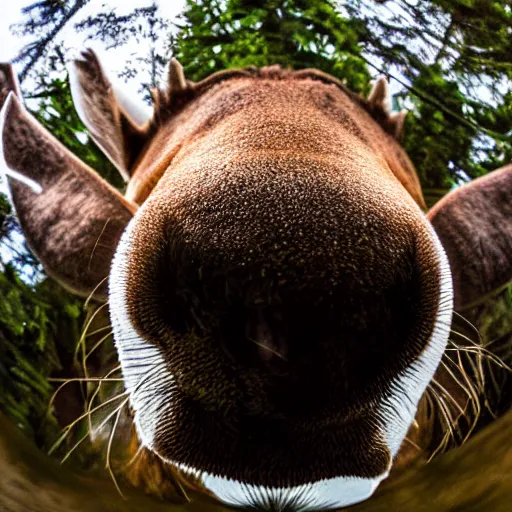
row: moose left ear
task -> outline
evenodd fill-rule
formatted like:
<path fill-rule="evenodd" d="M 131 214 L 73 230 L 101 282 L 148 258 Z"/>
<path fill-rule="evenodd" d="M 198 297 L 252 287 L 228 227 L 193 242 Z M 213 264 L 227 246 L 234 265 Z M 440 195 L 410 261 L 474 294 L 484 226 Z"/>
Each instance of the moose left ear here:
<path fill-rule="evenodd" d="M 150 116 L 144 114 L 143 109 L 130 100 L 119 90 L 115 90 L 103 70 L 97 55 L 90 49 L 82 52 L 82 58 L 73 62 L 69 69 L 71 91 L 75 107 L 80 118 L 87 128 L 91 136 L 106 155 L 119 170 L 125 181 L 129 180 L 134 162 L 150 136 L 151 128 L 149 121 Z"/>
<path fill-rule="evenodd" d="M 428 217 L 435 229 L 447 254 L 451 266 L 454 288 L 454 305 L 456 310 L 464 309 L 478 303 L 500 289 L 512 280 L 512 164 L 473 181 L 448 194 L 429 211 Z"/>
<path fill-rule="evenodd" d="M 127 201 L 112 187 L 72 154 L 48 132 L 27 112 L 13 92 L 5 93 L 11 87 L 5 71 L 0 78 L 0 90 L 6 98 L 0 114 L 0 172 L 6 175 L 15 209 L 28 244 L 42 263 L 49 275 L 55 278 L 72 291 L 81 295 L 93 293 L 96 298 L 104 298 L 107 294 L 107 282 L 111 261 L 121 235 L 137 207 Z"/>

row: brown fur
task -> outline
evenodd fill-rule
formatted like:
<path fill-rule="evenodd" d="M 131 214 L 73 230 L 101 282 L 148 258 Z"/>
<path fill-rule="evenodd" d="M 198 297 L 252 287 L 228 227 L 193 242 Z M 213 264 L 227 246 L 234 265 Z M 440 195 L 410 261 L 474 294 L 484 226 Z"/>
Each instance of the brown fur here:
<path fill-rule="evenodd" d="M 456 310 L 461 311 L 470 307 L 512 280 L 512 166 L 509 165 L 473 181 L 449 194 L 432 209 L 428 215 L 447 253 L 451 265 L 454 284 L 454 301 Z"/>
<path fill-rule="evenodd" d="M 82 66 L 84 88 L 98 100 L 89 105 L 97 114 L 98 140 L 104 126 L 109 156 L 131 170 L 126 202 L 56 143 L 14 101 L 4 138 L 8 163 L 43 185 L 45 192 L 39 197 L 17 181 L 8 180 L 27 239 L 50 272 L 74 290 L 88 291 L 105 276 L 120 235 L 137 204 L 145 204 L 135 234 L 130 266 L 130 315 L 140 334 L 163 349 L 168 367 L 178 379 L 173 408 L 157 435 L 157 450 L 166 457 L 214 472 L 226 472 L 251 482 L 284 486 L 342 474 L 376 475 L 385 468 L 390 457 L 380 437 L 373 408 L 391 380 L 422 352 L 436 313 L 438 268 L 431 238 L 416 205 L 425 208 L 416 172 L 396 139 L 403 124 L 403 114 L 389 114 L 381 80 L 367 102 L 349 91 L 338 80 L 316 70 L 290 71 L 275 67 L 220 72 L 196 84 L 185 79 L 177 62 L 171 66 L 170 89 L 154 92 L 155 118 L 143 131 L 119 121 L 122 116 L 101 71 L 95 74 L 94 56 L 88 53 Z M 505 170 L 454 193 L 429 214 L 450 257 L 460 307 L 503 284 L 510 275 L 510 213 L 507 200 L 510 172 Z M 433 438 L 433 422 L 424 397 L 408 439 L 426 451 Z M 453 381 L 441 367 L 435 378 L 465 404 Z M 408 465 L 416 454 L 406 442 L 395 466 Z M 468 240 L 481 242 L 481 258 L 468 257 Z M 486 236 L 485 229 L 498 218 L 505 228 Z M 502 204 L 501 211 L 489 208 L 489 201 Z M 161 465 L 151 464 L 161 479 Z M 83 258 L 94 253 L 90 266 Z M 463 282 L 470 275 L 471 288 Z"/>
<path fill-rule="evenodd" d="M 288 485 L 344 474 L 373 476 L 383 471 L 390 459 L 376 429 L 372 407 L 391 380 L 423 350 L 437 309 L 437 260 L 426 225 L 410 195 L 421 193 L 406 179 L 408 168 L 388 165 L 400 148 L 377 124 L 362 105 L 333 83 L 272 68 L 255 76 L 235 75 L 207 86 L 197 84 L 201 94 L 187 100 L 160 129 L 135 170 L 127 194 L 134 202 L 144 202 L 155 168 L 172 161 L 145 202 L 132 243 L 128 298 L 133 322 L 140 334 L 163 349 L 171 373 L 180 376 L 173 400 L 172 428 L 162 424 L 156 450 L 167 458 L 214 473 L 226 473 L 252 483 Z M 334 431 L 339 439 L 335 447 L 327 439 Z M 253 439 L 252 446 L 236 444 L 247 438 Z"/>
<path fill-rule="evenodd" d="M 112 89 L 112 85 L 104 73 L 97 57 L 90 49 L 82 53 L 82 59 L 75 61 L 78 82 L 81 90 L 80 100 L 84 103 L 80 106 L 87 116 L 84 121 L 92 137 L 128 181 L 133 165 L 144 146 L 153 133 L 151 125 L 138 126 L 123 109 L 118 102 Z"/>
<path fill-rule="evenodd" d="M 203 96 L 213 88 L 221 86 L 225 82 L 229 82 L 231 88 L 236 87 L 236 83 L 243 78 L 255 80 L 269 79 L 275 82 L 286 81 L 283 90 L 288 89 L 292 90 L 303 81 L 308 80 L 310 88 L 324 89 L 317 93 L 317 108 L 327 113 L 335 107 L 333 95 L 340 97 L 340 91 L 346 99 L 345 104 L 351 105 L 345 121 L 350 123 L 349 118 L 353 111 L 371 140 L 370 145 L 384 160 L 386 164 L 420 206 L 425 208 L 418 178 L 410 160 L 395 139 L 381 128 L 377 128 L 377 124 L 373 118 L 387 126 L 387 116 L 380 104 L 375 102 L 369 103 L 345 88 L 338 80 L 317 70 L 303 70 L 295 72 L 274 66 L 270 68 L 238 70 L 230 70 L 217 73 L 196 84 L 188 83 L 188 89 L 165 92 L 160 95 L 159 104 L 155 106 L 155 116 L 159 129 L 158 133 L 145 150 L 145 154 L 134 168 L 133 175 L 128 187 L 127 196 L 140 204 L 146 199 L 152 188 L 147 182 L 152 183 L 155 168 L 160 169 L 160 162 L 170 160 L 165 156 L 176 153 L 175 148 L 194 137 L 196 133 L 202 133 L 205 128 L 203 120 L 210 118 L 208 122 L 214 122 L 214 116 L 229 115 L 230 110 L 243 108 L 242 104 L 238 103 L 236 94 L 229 100 L 223 99 L 224 103 L 205 107 Z M 338 112 L 332 111 L 330 116 L 335 126 L 340 120 L 339 108 Z M 195 113 L 192 117 L 188 114 L 191 110 Z M 209 112 L 214 107 L 218 112 Z M 390 131 L 397 130 L 394 124 Z"/>
<path fill-rule="evenodd" d="M 88 295 L 94 290 L 97 297 L 105 297 L 111 260 L 120 237 L 136 208 L 122 197 L 119 193 L 73 155 L 27 113 L 16 98 L 12 96 L 5 120 L 3 135 L 4 157 L 9 166 L 40 184 L 44 191 L 39 195 L 23 184 L 9 177 L 9 184 L 19 220 L 28 244 L 43 264 L 47 272 L 71 290 L 83 295 Z"/>

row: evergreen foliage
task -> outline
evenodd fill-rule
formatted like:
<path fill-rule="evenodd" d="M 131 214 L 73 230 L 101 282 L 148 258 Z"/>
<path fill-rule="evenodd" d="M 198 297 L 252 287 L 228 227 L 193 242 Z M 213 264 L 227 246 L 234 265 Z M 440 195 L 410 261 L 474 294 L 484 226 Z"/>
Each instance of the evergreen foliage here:
<path fill-rule="evenodd" d="M 365 63 L 361 56 L 357 23 L 353 23 L 339 13 L 331 1 L 276 0 L 255 1 L 247 0 L 230 0 L 226 2 L 194 1 L 189 0 L 183 18 L 185 22 L 176 40 L 175 55 L 184 64 L 186 75 L 193 80 L 199 80 L 218 70 L 235 67 L 279 65 L 296 69 L 307 68 L 316 68 L 340 78 L 352 90 L 368 92 L 370 77 Z"/>
<path fill-rule="evenodd" d="M 60 429 L 54 417 L 47 410 L 54 388 L 48 383 L 48 378 L 62 368 L 61 363 L 62 358 L 69 358 L 73 345 L 79 337 L 82 314 L 80 302 L 65 292 L 54 281 L 46 279 L 34 286 L 30 286 L 21 279 L 13 266 L 6 264 L 0 274 L 0 366 L 0 409 L 12 419 L 30 436 L 35 438 L 39 444 L 47 446 L 55 439 Z"/>

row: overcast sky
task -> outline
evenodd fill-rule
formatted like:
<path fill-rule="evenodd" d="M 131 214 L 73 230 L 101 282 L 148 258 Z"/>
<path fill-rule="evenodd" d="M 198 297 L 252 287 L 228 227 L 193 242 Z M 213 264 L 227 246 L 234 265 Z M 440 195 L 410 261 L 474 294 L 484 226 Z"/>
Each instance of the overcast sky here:
<path fill-rule="evenodd" d="M 27 41 L 12 34 L 10 30 L 11 25 L 23 20 L 22 8 L 35 2 L 33 0 L 0 0 L 0 63 L 12 60 Z M 106 51 L 95 41 L 92 46 L 97 50 L 105 67 L 111 76 L 121 72 L 126 61 L 133 57 L 147 55 L 149 49 L 135 42 L 126 45 L 113 51 Z M 89 4 L 82 8 L 76 16 L 75 21 L 79 21 L 89 15 L 101 10 L 105 10 L 103 6 L 115 8 L 117 15 L 131 12 L 135 7 L 144 7 L 152 4 L 154 0 L 90 0 Z M 73 49 L 70 55 L 70 59 L 86 46 L 85 40 L 86 35 L 82 33 L 75 33 L 72 21 L 59 34 L 57 40 L 65 40 L 67 46 Z M 162 15 L 172 21 L 182 10 L 185 4 L 185 0 L 156 0 Z M 138 84 L 133 84 L 135 90 Z M 17 70 L 22 69 L 19 64 Z"/>
<path fill-rule="evenodd" d="M 9 28 L 11 24 L 18 22 L 22 19 L 21 10 L 24 6 L 29 4 L 28 0 L 9 1 L 3 0 L 0 9 L 0 61 L 4 62 L 10 60 L 19 50 L 21 46 L 21 41 L 17 38 L 11 35 Z"/>
<path fill-rule="evenodd" d="M 36 0 L 0 0 L 0 62 L 7 62 L 12 60 L 27 41 L 12 34 L 10 30 L 10 25 L 23 21 L 22 8 L 32 3 Z M 117 73 L 121 72 L 126 61 L 133 57 L 146 55 L 150 48 L 134 41 L 113 51 L 102 49 L 96 41 L 93 46 L 98 52 L 110 78 L 114 81 Z M 89 4 L 84 7 L 78 14 L 75 21 L 82 19 L 88 15 L 103 10 L 103 6 L 114 7 L 118 15 L 130 12 L 135 8 L 147 6 L 152 4 L 153 0 L 90 0 Z M 69 57 L 73 58 L 79 51 L 86 47 L 84 34 L 76 34 L 72 22 L 66 28 L 59 33 L 58 40 L 65 39 L 67 47 L 72 47 Z M 172 21 L 181 12 L 185 4 L 185 0 L 156 0 L 163 16 Z M 137 76 L 124 86 L 129 91 L 137 92 L 139 85 Z M 4 261 L 9 261 L 11 253 L 7 246 L 1 244 L 0 253 Z M 0 192 L 6 192 L 6 185 L 0 168 Z M 16 70 L 20 71 L 22 65 L 16 64 Z M 20 242 L 19 237 L 14 237 L 18 243 Z"/>
<path fill-rule="evenodd" d="M 23 44 L 22 40 L 13 36 L 10 31 L 9 27 L 13 24 L 23 20 L 23 16 L 21 13 L 22 8 L 35 2 L 32 0 L 1 0 L 0 11 L 0 61 L 6 61 L 12 59 L 17 53 Z M 132 11 L 135 7 L 142 7 L 153 4 L 152 0 L 92 0 L 86 6 L 79 11 L 77 19 L 81 18 L 88 14 L 99 11 L 103 5 L 116 8 L 116 12 L 119 14 Z M 174 19 L 182 10 L 185 4 L 185 0 L 156 0 L 156 3 L 163 14 L 170 19 Z M 69 28 L 64 30 L 60 37 L 72 37 L 76 39 L 76 44 L 78 47 L 83 40 L 82 34 L 73 34 Z"/>

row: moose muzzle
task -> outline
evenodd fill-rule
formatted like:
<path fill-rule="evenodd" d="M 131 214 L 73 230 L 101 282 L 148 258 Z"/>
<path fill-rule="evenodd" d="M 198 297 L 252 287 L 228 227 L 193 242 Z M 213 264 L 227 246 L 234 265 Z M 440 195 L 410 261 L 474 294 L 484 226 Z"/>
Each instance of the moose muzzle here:
<path fill-rule="evenodd" d="M 437 367 L 446 345 L 451 317 L 451 278 L 446 258 L 434 232 L 405 191 L 385 174 L 369 179 L 364 169 L 332 168 L 339 164 L 306 156 L 257 154 L 225 163 L 220 169 L 211 164 L 191 170 L 186 164 L 163 178 L 132 220 L 119 243 L 110 278 L 110 305 L 116 342 L 141 441 L 170 463 L 201 477 L 206 486 L 227 502 L 246 506 L 252 503 L 300 503 L 299 509 L 342 506 L 366 499 L 386 475 L 415 415 L 417 404 Z"/>

